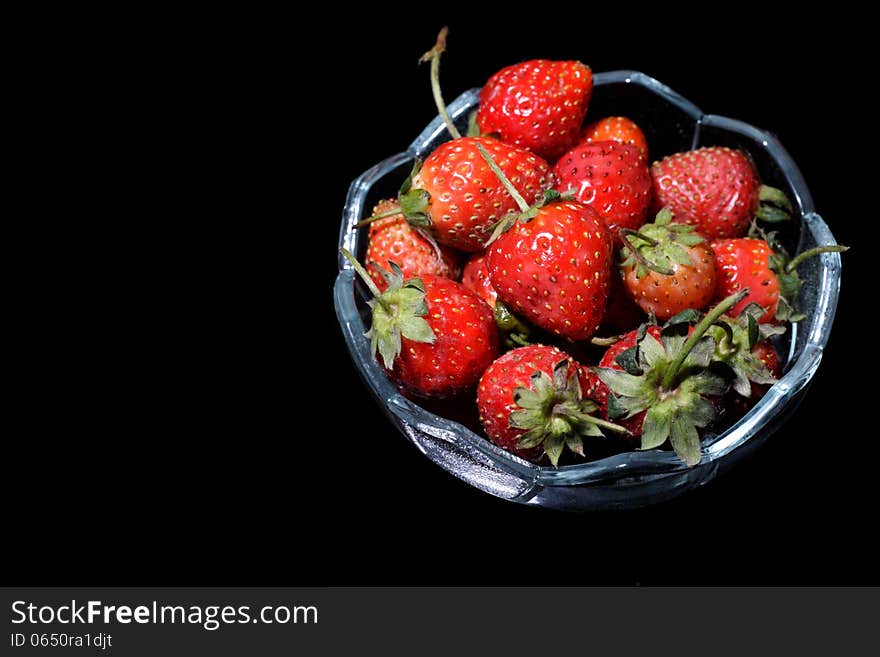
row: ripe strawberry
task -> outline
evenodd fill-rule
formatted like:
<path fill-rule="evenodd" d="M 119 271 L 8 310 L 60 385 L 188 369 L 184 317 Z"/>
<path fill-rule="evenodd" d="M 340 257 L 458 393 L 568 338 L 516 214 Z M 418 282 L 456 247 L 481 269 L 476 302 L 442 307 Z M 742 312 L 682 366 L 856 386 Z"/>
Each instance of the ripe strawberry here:
<path fill-rule="evenodd" d="M 462 281 L 463 285 L 478 295 L 492 307 L 495 320 L 499 330 L 499 336 L 502 347 L 513 348 L 531 343 L 531 327 L 510 312 L 503 302 L 497 300 L 497 293 L 492 285 L 488 269 L 486 253 L 474 254 L 465 266 Z"/>
<path fill-rule="evenodd" d="M 491 309 L 476 295 L 455 281 L 431 275 L 405 280 L 399 267 L 392 263 L 392 272 L 384 272 L 387 288 L 381 292 L 361 265 L 346 250 L 342 250 L 375 297 L 369 303 L 372 308 L 372 326 L 366 335 L 371 338 L 371 348 L 374 358 L 378 350 L 388 374 L 407 391 L 426 398 L 446 398 L 465 391 L 473 387 L 498 353 L 498 335 Z"/>
<path fill-rule="evenodd" d="M 726 316 L 719 318 L 715 326 L 710 327 L 708 333 L 715 341 L 714 361 L 724 364 L 733 374 L 732 386 L 735 392 L 743 398 L 760 397 L 765 389 L 760 387 L 774 384 L 779 371 L 778 357 L 768 338 L 785 332 L 785 327 L 757 323 L 765 311 L 758 305 L 753 303 L 747 305 L 736 318 Z"/>
<path fill-rule="evenodd" d="M 486 253 L 479 253 L 473 255 L 464 266 L 461 282 L 464 286 L 478 295 L 487 303 L 494 308 L 497 300 L 497 293 L 492 285 L 489 275 L 487 264 L 487 257 Z"/>
<path fill-rule="evenodd" d="M 763 340 L 754 345 L 750 353 L 752 362 L 756 363 L 758 368 L 766 377 L 766 382 L 760 383 L 750 379 L 747 390 L 748 395 L 737 394 L 730 397 L 728 406 L 734 417 L 740 417 L 750 410 L 766 393 L 769 389 L 771 384 L 777 380 L 781 373 L 781 368 L 777 351 L 769 340 Z"/>
<path fill-rule="evenodd" d="M 629 118 L 618 116 L 613 116 L 601 119 L 585 127 L 579 139 L 583 142 L 613 141 L 633 145 L 640 149 L 647 159 L 648 145 L 644 134 L 637 124 Z"/>
<path fill-rule="evenodd" d="M 786 251 L 775 239 L 775 233 L 765 233 L 756 227 L 756 231 L 762 238 L 743 238 L 714 240 L 710 245 L 714 252 L 719 271 L 716 298 L 747 288 L 750 294 L 733 310 L 734 315 L 740 312 L 749 304 L 754 303 L 762 307 L 765 311 L 758 321 L 762 323 L 784 321 L 795 322 L 805 317 L 796 310 L 798 296 L 802 283 L 797 271 L 798 266 L 806 260 L 823 253 L 844 252 L 849 248 L 841 245 L 822 245 L 805 251 L 790 259 Z"/>
<path fill-rule="evenodd" d="M 372 263 L 376 263 L 385 269 L 390 268 L 390 262 L 396 262 L 406 279 L 428 274 L 454 279 L 458 277 L 461 270 L 459 254 L 451 248 L 435 244 L 432 239 L 420 233 L 419 229 L 408 224 L 402 214 L 395 214 L 370 224 L 369 241 L 366 256 L 367 269 L 379 288 L 384 289 L 385 279 Z M 383 200 L 378 203 L 373 211 L 374 215 L 383 214 L 396 208 L 398 204 L 393 200 Z"/>
<path fill-rule="evenodd" d="M 765 340 L 757 343 L 752 350 L 752 354 L 765 366 L 772 377 L 778 378 L 781 373 L 781 370 L 778 353 L 773 345 L 770 341 Z"/>
<path fill-rule="evenodd" d="M 694 225 L 699 233 L 710 239 L 743 236 L 754 216 L 772 222 L 788 219 L 792 206 L 781 190 L 761 185 L 755 167 L 744 153 L 725 147 L 708 147 L 669 156 L 653 164 L 651 169 L 656 209 L 667 207 L 674 213 L 674 221 Z"/>
<path fill-rule="evenodd" d="M 636 146 L 610 141 L 583 144 L 566 153 L 554 166 L 554 189 L 563 192 L 574 189 L 576 200 L 591 206 L 614 232 L 618 244 L 622 244 L 617 233 L 621 228 L 638 229 L 645 221 L 651 204 L 651 178 L 645 157 Z"/>
<path fill-rule="evenodd" d="M 549 184 L 549 165 L 539 157 L 525 150 L 485 137 L 464 137 L 444 143 L 428 156 L 422 165 L 401 188 L 399 203 L 408 221 L 416 226 L 428 226 L 438 242 L 465 251 L 473 252 L 482 250 L 494 224 L 518 206 L 492 172 L 476 147 L 480 143 L 490 153 L 521 195 L 530 203 L 538 199 Z"/>
<path fill-rule="evenodd" d="M 770 340 L 765 340 L 755 344 L 751 355 L 761 363 L 768 373 L 770 378 L 775 382 L 781 374 L 781 367 L 778 353 Z M 758 383 L 752 380 L 750 388 L 750 399 L 757 402 L 767 391 L 772 383 Z"/>
<path fill-rule="evenodd" d="M 706 332 L 745 294 L 741 293 L 724 300 L 703 317 L 695 327 L 688 326 L 687 320 L 700 316 L 695 311 L 661 330 L 659 340 L 656 331 L 641 327 L 634 336 L 626 335 L 626 341 L 613 345 L 613 365 L 609 364 L 610 356 L 608 352 L 595 372 L 609 390 L 606 401 L 606 417 L 619 421 L 636 436 L 641 436 L 641 449 L 656 448 L 669 440 L 674 450 L 689 467 L 701 461 L 700 429 L 707 427 L 716 419 L 718 398 L 726 392 L 728 385 L 725 379 L 710 368 L 715 350 L 715 339 Z"/>
<path fill-rule="evenodd" d="M 626 234 L 625 240 L 627 244 L 621 252 L 624 283 L 633 299 L 647 313 L 653 313 L 659 320 L 664 321 L 685 310 L 705 308 L 714 298 L 716 289 L 716 267 L 714 254 L 704 238 L 693 232 L 693 226 L 681 224 L 671 224 L 672 216 L 667 208 L 657 214 L 655 222 L 642 227 L 638 233 Z"/>
<path fill-rule="evenodd" d="M 732 315 L 739 315 L 748 304 L 753 303 L 764 309 L 763 315 L 757 320 L 761 323 L 774 322 L 778 308 L 780 288 L 778 276 L 771 268 L 771 263 L 774 253 L 769 244 L 762 239 L 748 238 L 714 239 L 710 244 L 715 256 L 719 273 L 715 297 L 723 298 L 735 292 L 748 288 L 750 293 L 732 310 Z"/>
<path fill-rule="evenodd" d="M 477 121 L 481 134 L 497 134 L 502 141 L 531 150 L 547 160 L 554 160 L 574 145 L 578 138 L 592 93 L 593 80 L 590 68 L 577 61 L 532 60 L 504 68 L 493 75 L 481 90 Z"/>
<path fill-rule="evenodd" d="M 573 201 L 560 201 L 533 210 L 535 217 L 526 223 L 518 222 L 491 244 L 487 251 L 490 277 L 499 297 L 515 313 L 539 327 L 571 340 L 584 340 L 593 335 L 601 322 L 607 304 L 611 267 L 612 246 L 610 233 L 598 215 L 588 206 Z"/>
<path fill-rule="evenodd" d="M 583 436 L 601 436 L 600 426 L 621 432 L 622 428 L 590 415 L 597 409 L 595 404 L 583 396 L 580 384 L 580 367 L 571 357 L 553 346 L 531 345 L 515 349 L 502 356 L 488 367 L 480 380 L 477 391 L 477 403 L 481 421 L 490 440 L 501 447 L 525 458 L 536 461 L 546 454 L 555 467 L 560 457 L 565 447 L 584 457 Z"/>

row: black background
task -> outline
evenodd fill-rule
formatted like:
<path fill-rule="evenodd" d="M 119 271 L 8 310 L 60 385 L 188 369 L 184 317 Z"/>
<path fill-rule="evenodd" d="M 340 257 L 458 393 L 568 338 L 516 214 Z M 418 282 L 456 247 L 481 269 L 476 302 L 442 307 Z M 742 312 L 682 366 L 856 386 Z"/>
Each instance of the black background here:
<path fill-rule="evenodd" d="M 860 304 L 871 302 L 859 264 L 870 247 L 858 234 L 875 215 L 873 121 L 860 66 L 867 47 L 856 16 L 800 15 L 798 23 L 764 10 L 715 17 L 668 8 L 649 14 L 612 7 L 547 7 L 511 20 L 501 7 L 401 14 L 343 10 L 304 15 L 158 17 L 146 35 L 128 26 L 111 35 L 107 49 L 80 41 L 91 63 L 118 55 L 125 63 L 92 72 L 94 86 L 130 85 L 118 125 L 138 148 L 111 181 L 138 179 L 136 195 L 118 193 L 114 219 L 124 234 L 67 273 L 90 272 L 59 324 L 76 336 L 45 342 L 49 357 L 27 392 L 30 430 L 10 440 L 5 499 L 9 572 L 15 584 L 297 585 L 518 584 L 859 584 L 880 582 L 871 527 L 876 517 L 877 438 L 857 373 L 872 367 L 864 355 Z M 707 111 L 741 119 L 777 133 L 808 180 L 817 206 L 840 241 L 857 247 L 846 256 L 838 319 L 821 368 L 799 413 L 753 458 L 702 490 L 655 508 L 615 514 L 569 514 L 512 505 L 471 489 L 427 460 L 391 427 L 360 382 L 345 349 L 331 306 L 339 217 L 348 183 L 375 162 L 403 149 L 434 116 L 426 67 L 415 65 L 444 23 L 451 29 L 441 77 L 448 100 L 510 63 L 535 57 L 580 59 L 597 71 L 631 68 L 653 75 Z M 848 47 L 830 46 L 829 33 Z"/>

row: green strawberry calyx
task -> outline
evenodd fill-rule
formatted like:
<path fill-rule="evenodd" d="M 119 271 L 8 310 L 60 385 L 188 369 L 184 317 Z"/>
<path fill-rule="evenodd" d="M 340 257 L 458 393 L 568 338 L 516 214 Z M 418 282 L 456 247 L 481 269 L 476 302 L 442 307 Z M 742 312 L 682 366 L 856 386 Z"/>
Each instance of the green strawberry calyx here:
<path fill-rule="evenodd" d="M 777 223 L 790 220 L 793 209 L 791 202 L 782 190 L 766 185 L 760 185 L 759 190 L 759 203 L 755 217 L 768 223 Z"/>
<path fill-rule="evenodd" d="M 401 213 L 409 224 L 418 228 L 428 228 L 431 224 L 429 210 L 431 199 L 430 195 L 426 190 L 413 187 L 413 181 L 421 169 L 422 163 L 420 159 L 416 158 L 412 169 L 400 187 L 396 205 L 384 212 L 369 216 L 354 225 L 355 228 L 359 228 L 384 218 Z"/>
<path fill-rule="evenodd" d="M 526 223 L 537 216 L 539 209 L 551 203 L 563 200 L 570 200 L 574 198 L 574 191 L 561 193 L 555 190 L 545 190 L 533 205 L 529 205 L 483 146 L 478 143 L 477 148 L 487 164 L 520 209 L 519 213 L 511 212 L 495 224 L 491 235 L 484 245 L 487 247 L 496 240 L 516 223 Z"/>
<path fill-rule="evenodd" d="M 625 244 L 621 251 L 621 267 L 635 266 L 637 278 L 641 279 L 649 270 L 665 275 L 674 275 L 673 263 L 693 268 L 694 264 L 688 254 L 687 248 L 705 242 L 705 238 L 693 232 L 693 226 L 686 224 L 672 224 L 673 213 L 667 208 L 663 208 L 657 215 L 653 223 L 645 224 L 638 231 L 624 228 L 619 231 Z"/>
<path fill-rule="evenodd" d="M 528 324 L 511 312 L 507 305 L 497 299 L 493 311 L 494 319 L 499 330 L 499 334 L 502 342 L 507 348 L 514 348 L 532 344 L 531 339 L 532 328 Z"/>
<path fill-rule="evenodd" d="M 722 363 L 729 368 L 732 374 L 732 388 L 740 395 L 746 398 L 751 397 L 751 383 L 771 385 L 777 381 L 762 360 L 751 352 L 757 343 L 785 332 L 785 327 L 766 323 L 762 324 L 757 321 L 766 313 L 761 306 L 755 303 L 749 303 L 741 312 L 737 318 L 722 316 L 706 332 L 715 339 L 715 350 L 712 356 L 713 362 Z"/>
<path fill-rule="evenodd" d="M 603 436 L 602 428 L 624 434 L 630 433 L 626 428 L 590 415 L 599 409 L 595 402 L 582 398 L 582 391 L 576 369 L 570 372 L 569 361 L 564 358 L 554 365 L 552 378 L 545 372 L 537 370 L 530 377 L 531 388 L 517 387 L 514 391 L 514 400 L 518 408 L 509 415 L 510 427 L 526 431 L 519 439 L 516 448 L 523 449 L 542 448 L 554 466 L 558 466 L 559 459 L 566 448 L 580 456 L 584 456 L 583 437 Z"/>
<path fill-rule="evenodd" d="M 378 270 L 387 283 L 387 289 L 382 293 L 363 267 L 348 250 L 341 248 L 342 252 L 368 287 L 374 297 L 366 303 L 372 308 L 372 326 L 364 335 L 370 338 L 372 355 L 375 359 L 378 352 L 386 369 L 391 370 L 395 360 L 401 352 L 403 337 L 413 341 L 432 344 L 435 340 L 434 332 L 424 318 L 428 314 L 423 281 L 419 278 L 405 279 L 401 270 L 396 263 L 390 262 L 390 273 L 373 261 L 372 266 Z"/>
<path fill-rule="evenodd" d="M 663 327 L 659 341 L 643 327 L 638 333 L 636 346 L 621 353 L 616 360 L 623 370 L 598 367 L 594 371 L 609 388 L 608 413 L 610 419 L 630 418 L 645 411 L 641 434 L 641 450 L 658 448 L 668 440 L 676 454 L 690 467 L 700 463 L 701 453 L 699 429 L 706 427 L 716 419 L 716 409 L 710 398 L 723 395 L 729 386 L 724 377 L 710 369 L 715 348 L 715 339 L 707 333 L 710 327 L 748 293 L 747 289 L 726 298 L 705 315 L 689 334 L 690 323 L 699 315 L 694 311 L 686 311 L 673 318 Z"/>

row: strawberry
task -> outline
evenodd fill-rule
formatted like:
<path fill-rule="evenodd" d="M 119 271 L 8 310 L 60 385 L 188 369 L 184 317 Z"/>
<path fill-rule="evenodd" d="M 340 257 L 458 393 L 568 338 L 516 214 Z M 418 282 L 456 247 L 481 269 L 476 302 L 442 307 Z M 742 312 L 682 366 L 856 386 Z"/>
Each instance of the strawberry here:
<path fill-rule="evenodd" d="M 621 228 L 638 229 L 645 221 L 651 204 L 651 179 L 645 156 L 636 146 L 610 141 L 604 141 L 579 145 L 564 155 L 554 167 L 554 189 L 563 192 L 574 189 L 574 199 L 591 206 L 614 232 L 618 245 L 622 244 L 617 233 Z"/>
<path fill-rule="evenodd" d="M 641 449 L 656 448 L 669 440 L 674 450 L 689 467 L 701 461 L 700 430 L 707 427 L 717 418 L 718 400 L 727 390 L 728 384 L 724 377 L 710 368 L 716 348 L 715 339 L 706 332 L 746 294 L 742 292 L 721 301 L 691 329 L 687 321 L 700 316 L 693 310 L 673 320 L 661 329 L 659 341 L 655 333 L 642 326 L 636 334 L 634 347 L 614 346 L 619 352 L 614 359 L 616 366 L 601 366 L 594 371 L 609 389 L 606 404 L 606 414 L 609 419 L 621 419 L 621 424 L 631 430 L 633 435 L 641 437 Z"/>
<path fill-rule="evenodd" d="M 715 296 L 720 299 L 745 288 L 749 288 L 749 294 L 732 310 L 732 314 L 738 315 L 751 303 L 756 304 L 765 311 L 758 321 L 764 323 L 774 321 L 778 310 L 780 286 L 778 277 L 771 267 L 771 260 L 775 253 L 765 240 L 752 238 L 714 239 L 709 245 L 715 255 L 719 273 Z"/>
<path fill-rule="evenodd" d="M 781 373 L 781 368 L 778 354 L 772 343 L 768 340 L 757 342 L 751 352 L 752 358 L 767 375 L 768 383 L 758 383 L 754 381 L 749 381 L 748 396 L 743 396 L 739 394 L 730 397 L 728 407 L 734 417 L 740 417 L 750 410 L 768 391 L 772 381 L 777 380 Z"/>
<path fill-rule="evenodd" d="M 478 296 L 455 281 L 429 274 L 419 278 L 405 279 L 399 267 L 392 262 L 391 273 L 379 268 L 386 280 L 386 289 L 382 293 L 366 271 L 351 254 L 342 250 L 375 297 L 369 302 L 372 309 L 372 326 L 366 335 L 370 337 L 373 356 L 378 352 L 389 375 L 408 392 L 425 398 L 446 398 L 465 391 L 473 387 L 498 353 L 498 334 L 491 310 Z"/>
<path fill-rule="evenodd" d="M 473 255 L 464 266 L 461 282 L 464 286 L 478 295 L 487 303 L 494 308 L 497 300 L 497 293 L 492 285 L 489 275 L 487 263 L 487 256 L 484 252 Z"/>
<path fill-rule="evenodd" d="M 779 321 L 800 321 L 804 316 L 796 311 L 797 299 L 802 283 L 797 271 L 798 266 L 806 260 L 823 253 L 844 252 L 849 248 L 841 245 L 822 245 L 808 250 L 790 259 L 786 251 L 775 239 L 775 233 L 766 234 L 755 226 L 755 231 L 761 238 L 742 238 L 714 240 L 710 245 L 715 255 L 719 273 L 716 292 L 716 299 L 748 287 L 749 295 L 733 309 L 733 313 L 738 314 L 750 303 L 758 304 L 765 311 L 758 321 L 764 323 Z"/>
<path fill-rule="evenodd" d="M 770 340 L 764 340 L 756 344 L 752 351 L 752 355 L 757 361 L 761 363 L 771 379 L 775 382 L 781 374 L 781 366 L 778 353 Z M 749 400 L 755 402 L 764 396 L 772 383 L 759 383 L 751 380 Z"/>
<path fill-rule="evenodd" d="M 612 247 L 610 234 L 599 216 L 588 206 L 572 201 L 552 202 L 537 209 L 534 218 L 524 223 L 518 222 L 491 244 L 488 250 L 488 264 L 491 280 L 501 300 L 514 312 L 538 327 L 572 340 L 585 340 L 595 333 L 605 312 L 610 282 Z"/>
<path fill-rule="evenodd" d="M 510 312 L 504 303 L 497 299 L 497 293 L 492 285 L 488 269 L 486 253 L 473 255 L 464 268 L 462 280 L 463 285 L 478 295 L 492 307 L 502 346 L 509 348 L 531 344 L 531 327 Z"/>
<path fill-rule="evenodd" d="M 397 263 L 406 279 L 430 274 L 453 279 L 457 278 L 461 269 L 459 253 L 448 247 L 437 245 L 431 237 L 421 233 L 422 229 L 416 228 L 407 223 L 402 214 L 397 213 L 370 224 L 369 241 L 366 255 L 367 269 L 379 288 L 384 289 L 385 279 L 372 263 L 376 263 L 388 270 L 391 261 Z M 383 200 L 378 203 L 373 211 L 374 215 L 383 214 L 398 207 L 395 200 Z"/>
<path fill-rule="evenodd" d="M 780 190 L 760 184 L 757 172 L 750 159 L 742 152 L 724 147 L 709 147 L 675 154 L 654 163 L 651 169 L 656 209 L 667 207 L 674 213 L 674 221 L 694 225 L 699 233 L 709 239 L 744 236 L 754 216 L 774 223 L 787 219 L 791 211 L 791 203 Z"/>
<path fill-rule="evenodd" d="M 760 387 L 774 384 L 779 372 L 778 356 L 768 339 L 772 336 L 784 333 L 786 328 L 767 324 L 758 324 L 765 310 L 754 302 L 746 305 L 735 319 L 727 316 L 721 317 L 707 332 L 715 341 L 713 360 L 727 366 L 733 375 L 732 384 L 733 390 L 742 398 L 760 397 L 765 389 Z"/>
<path fill-rule="evenodd" d="M 549 165 L 539 157 L 523 149 L 487 137 L 464 137 L 444 143 L 428 156 L 421 167 L 417 167 L 401 189 L 399 201 L 403 213 L 411 224 L 428 227 L 438 242 L 465 251 L 473 252 L 482 250 L 494 224 L 518 206 L 493 174 L 477 149 L 479 144 L 490 152 L 521 195 L 530 202 L 535 201 L 549 185 Z"/>
<path fill-rule="evenodd" d="M 653 313 L 659 320 L 664 321 L 689 308 L 698 309 L 704 308 L 714 299 L 716 290 L 716 266 L 713 252 L 703 237 L 693 232 L 693 227 L 685 224 L 671 224 L 672 215 L 667 208 L 657 214 L 655 222 L 641 227 L 639 232 L 624 232 L 627 245 L 621 251 L 624 283 L 633 299 L 647 313 Z"/>
<path fill-rule="evenodd" d="M 635 122 L 628 118 L 620 116 L 614 116 L 601 119 L 585 127 L 581 134 L 580 141 L 585 142 L 614 141 L 634 145 L 647 157 L 648 151 L 647 141 L 643 132 Z"/>
<path fill-rule="evenodd" d="M 622 428 L 589 414 L 597 410 L 596 404 L 583 396 L 580 383 L 580 367 L 570 356 L 554 347 L 539 345 L 530 345 L 515 349 L 503 355 L 488 367 L 480 380 L 477 391 L 477 404 L 481 421 L 488 437 L 495 444 L 522 457 L 536 461 L 546 454 L 553 465 L 557 466 L 564 448 L 584 457 L 583 437 L 601 436 L 600 426 L 624 433 Z"/>
<path fill-rule="evenodd" d="M 554 160 L 573 146 L 578 139 L 592 93 L 593 82 L 591 69 L 578 61 L 532 60 L 504 68 L 493 75 L 481 90 L 477 118 L 478 126 L 482 134 L 497 134 L 502 141 L 527 149 L 548 160 Z"/>
<path fill-rule="evenodd" d="M 562 200 L 558 192 L 548 189 L 540 201 L 530 208 L 486 149 L 479 145 L 480 152 L 496 177 L 516 202 L 522 212 L 518 215 L 509 215 L 497 225 L 489 241 L 488 266 L 491 281 L 500 301 L 532 324 L 570 340 L 587 339 L 596 332 L 607 304 L 612 250 L 610 233 L 598 215 L 589 207 L 580 203 Z"/>
<path fill-rule="evenodd" d="M 765 340 L 756 344 L 752 351 L 753 356 L 759 360 L 766 368 L 772 377 L 777 378 L 780 376 L 781 372 L 779 357 L 778 353 L 771 342 Z"/>

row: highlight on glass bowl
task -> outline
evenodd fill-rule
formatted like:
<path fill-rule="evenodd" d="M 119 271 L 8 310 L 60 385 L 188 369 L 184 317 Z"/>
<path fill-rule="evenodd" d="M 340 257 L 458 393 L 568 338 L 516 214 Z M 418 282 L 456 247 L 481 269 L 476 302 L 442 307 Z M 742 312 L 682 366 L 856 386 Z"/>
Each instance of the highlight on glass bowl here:
<path fill-rule="evenodd" d="M 508 65 L 446 107 L 439 84 L 439 59 L 445 48 L 446 28 L 422 61 L 430 63 L 430 85 L 439 114 L 405 152 L 384 159 L 352 183 L 343 214 L 335 305 L 347 346 L 365 382 L 392 421 L 427 457 L 476 488 L 514 502 L 572 510 L 629 508 L 660 502 L 704 484 L 762 443 L 796 409 L 820 363 L 834 317 L 840 282 L 840 250 L 824 220 L 815 212 L 806 182 L 775 136 L 734 119 L 708 114 L 655 79 L 634 71 L 595 72 L 579 61 L 534 60 Z M 384 449 L 403 449 L 390 439 Z"/>

